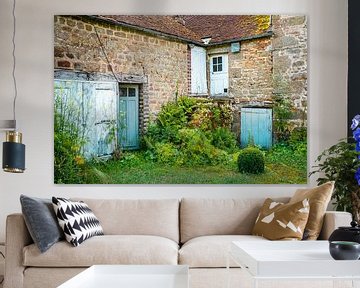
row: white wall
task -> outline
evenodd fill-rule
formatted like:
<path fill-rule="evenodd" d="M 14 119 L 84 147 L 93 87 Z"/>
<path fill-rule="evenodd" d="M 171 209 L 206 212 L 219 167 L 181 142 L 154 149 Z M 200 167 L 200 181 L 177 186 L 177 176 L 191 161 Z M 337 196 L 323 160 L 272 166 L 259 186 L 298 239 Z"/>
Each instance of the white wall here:
<path fill-rule="evenodd" d="M 53 71 L 53 14 L 60 14 L 186 14 L 253 14 L 306 14 L 309 18 L 309 133 L 310 137 L 309 158 L 311 164 L 320 151 L 346 135 L 347 20 L 347 0 L 226 0 L 222 1 L 212 0 L 195 1 L 191 0 L 120 0 L 63 0 L 59 1 L 27 0 L 17 0 L 17 33 L 16 42 L 17 46 L 18 114 L 19 129 L 23 132 L 27 151 L 27 171 L 22 175 L 9 174 L 0 171 L 0 242 L 5 240 L 5 220 L 7 214 L 20 211 L 19 198 L 20 193 L 40 197 L 48 197 L 55 195 L 67 197 L 72 196 L 99 198 L 157 198 L 180 197 L 247 197 L 288 196 L 299 186 L 289 185 L 106 185 L 74 185 L 62 186 L 53 184 L 53 93 L 52 89 Z M 13 93 L 11 74 L 11 33 L 12 29 L 11 0 L 0 0 L 0 119 L 11 119 L 11 104 Z M 313 179 L 309 185 L 314 185 Z M 0 139 L 4 139 L 3 132 Z"/>

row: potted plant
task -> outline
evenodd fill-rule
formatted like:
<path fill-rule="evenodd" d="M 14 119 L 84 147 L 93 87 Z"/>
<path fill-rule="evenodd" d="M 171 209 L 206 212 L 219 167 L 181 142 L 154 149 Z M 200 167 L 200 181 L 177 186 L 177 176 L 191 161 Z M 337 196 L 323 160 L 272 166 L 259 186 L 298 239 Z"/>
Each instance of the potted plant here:
<path fill-rule="evenodd" d="M 314 170 L 308 175 L 310 176 L 318 172 L 320 175 L 316 182 L 320 185 L 328 181 L 335 181 L 334 193 L 333 193 L 332 198 L 334 201 L 335 209 L 339 211 L 347 211 L 352 213 L 353 219 L 359 223 L 360 217 L 360 115 L 356 115 L 353 119 L 351 127 L 353 131 L 353 139 L 356 141 L 346 141 L 351 139 L 343 139 L 338 143 L 323 151 L 316 159 L 317 165 L 313 166 Z"/>

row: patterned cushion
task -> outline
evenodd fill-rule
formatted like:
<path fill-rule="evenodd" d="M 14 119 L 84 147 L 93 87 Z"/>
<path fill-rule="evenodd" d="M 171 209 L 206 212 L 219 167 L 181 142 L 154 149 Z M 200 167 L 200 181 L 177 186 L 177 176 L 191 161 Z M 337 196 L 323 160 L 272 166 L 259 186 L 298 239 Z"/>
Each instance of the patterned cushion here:
<path fill-rule="evenodd" d="M 270 240 L 283 240 L 287 239 L 296 240 L 301 240 L 302 238 L 309 214 L 309 204 L 308 199 L 294 203 L 289 204 L 285 204 L 273 201 L 274 200 L 268 198 L 265 201 L 260 211 L 252 233 L 253 235 L 262 236 Z"/>
<path fill-rule="evenodd" d="M 63 198 L 52 197 L 52 200 L 54 209 L 60 226 L 63 230 L 67 241 L 75 246 L 79 245 L 87 239 L 97 235 L 103 235 L 103 230 L 101 226 L 99 221 L 88 206 L 83 202 L 76 202 Z"/>
<path fill-rule="evenodd" d="M 293 197 L 291 198 L 289 203 L 294 203 L 300 201 L 304 199 L 309 199 L 310 208 L 310 212 L 307 224 L 305 228 L 305 233 L 307 237 L 304 237 L 304 240 L 316 240 L 320 233 L 323 225 L 323 221 L 326 210 L 331 198 L 334 187 L 334 182 L 332 181 L 323 184 L 317 187 L 309 189 L 298 189 L 295 193 Z"/>

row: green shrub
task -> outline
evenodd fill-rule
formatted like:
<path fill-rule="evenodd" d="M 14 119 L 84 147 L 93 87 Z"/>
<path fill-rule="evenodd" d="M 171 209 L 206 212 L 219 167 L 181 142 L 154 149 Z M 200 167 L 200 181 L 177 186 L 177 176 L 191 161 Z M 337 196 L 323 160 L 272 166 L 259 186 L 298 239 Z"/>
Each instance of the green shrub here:
<path fill-rule="evenodd" d="M 178 162 L 177 161 L 177 160 L 179 153 L 177 148 L 173 144 L 169 143 L 156 143 L 155 146 L 155 153 L 157 161 L 159 162 L 169 164 Z"/>
<path fill-rule="evenodd" d="M 307 128 L 305 127 L 295 127 L 292 131 L 290 135 L 289 140 L 290 145 L 296 145 L 296 143 L 301 142 L 306 142 L 307 140 Z"/>
<path fill-rule="evenodd" d="M 230 129 L 222 127 L 219 127 L 214 130 L 211 134 L 212 138 L 212 142 L 211 140 L 212 145 L 219 149 L 224 150 L 231 153 L 232 152 L 237 148 L 237 142 L 235 136 L 235 134 L 230 131 Z"/>
<path fill-rule="evenodd" d="M 297 142 L 291 145 L 285 142 L 275 144 L 267 153 L 266 158 L 267 163 L 282 164 L 299 169 L 306 170 L 307 166 L 307 142 Z"/>
<path fill-rule="evenodd" d="M 183 127 L 187 122 L 187 118 L 184 109 L 175 102 L 168 102 L 167 104 L 162 106 L 162 108 L 157 117 L 157 122 L 160 127 L 174 126 L 179 127 Z"/>
<path fill-rule="evenodd" d="M 151 149 L 155 148 L 154 147 L 155 143 L 160 142 L 165 142 L 178 143 L 179 141 L 179 131 L 182 127 L 183 126 L 170 125 L 166 126 L 162 126 L 157 124 L 151 123 L 148 128 L 147 132 L 144 136 L 143 138 L 144 138 L 146 148 Z"/>
<path fill-rule="evenodd" d="M 147 132 L 143 137 L 143 145 L 147 150 L 145 154 L 148 159 L 164 163 L 174 163 L 178 165 L 214 165 L 221 163 L 228 162 L 229 156 L 226 152 L 231 152 L 236 149 L 236 140 L 234 135 L 229 129 L 232 119 L 232 110 L 228 104 L 219 104 L 212 100 L 187 97 L 180 97 L 176 102 L 169 102 L 163 105 L 155 121 L 149 125 Z"/>
<path fill-rule="evenodd" d="M 261 150 L 255 147 L 247 147 L 240 151 L 238 158 L 238 164 L 239 172 L 244 173 L 259 174 L 264 172 L 265 168 L 265 159 L 264 155 Z"/>
<path fill-rule="evenodd" d="M 189 123 L 189 126 L 195 128 L 199 128 L 204 131 L 212 131 L 219 127 L 230 127 L 232 120 L 232 113 L 230 105 L 226 104 L 221 105 L 209 100 L 199 100 L 194 110 Z"/>
<path fill-rule="evenodd" d="M 225 151 L 218 149 L 212 145 L 210 141 L 206 136 L 200 129 L 196 129 L 184 128 L 179 131 L 180 136 L 181 140 L 180 149 L 184 164 L 189 165 L 200 165 L 205 164 L 214 165 L 228 161 L 228 155 Z"/>
<path fill-rule="evenodd" d="M 83 183 L 83 179 L 86 163 L 81 152 L 81 147 L 84 145 L 85 141 L 81 136 L 80 128 L 76 120 L 79 116 L 80 111 L 72 102 L 64 103 L 59 95 L 55 99 L 54 128 L 54 183 L 61 184 L 78 184 Z"/>

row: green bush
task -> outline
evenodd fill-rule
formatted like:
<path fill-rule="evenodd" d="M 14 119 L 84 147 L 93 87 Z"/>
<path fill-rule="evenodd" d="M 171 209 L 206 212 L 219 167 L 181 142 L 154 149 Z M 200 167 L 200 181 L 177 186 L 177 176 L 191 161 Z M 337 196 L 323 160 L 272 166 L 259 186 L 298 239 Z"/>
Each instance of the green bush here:
<path fill-rule="evenodd" d="M 64 103 L 59 95 L 55 100 L 54 127 L 54 183 L 61 184 L 81 184 L 84 180 L 83 178 L 86 164 L 81 152 L 81 148 L 85 142 L 80 135 L 80 128 L 78 125 L 76 120 L 80 112 L 72 102 Z"/>
<path fill-rule="evenodd" d="M 159 126 L 163 127 L 172 126 L 181 127 L 187 124 L 187 117 L 185 111 L 182 106 L 180 106 L 175 102 L 168 102 L 166 105 L 162 106 L 162 108 L 157 117 L 157 121 Z"/>
<path fill-rule="evenodd" d="M 307 169 L 307 142 L 296 142 L 291 145 L 285 142 L 275 144 L 267 153 L 266 158 L 267 163 L 279 164 L 283 164 L 292 167 L 305 170 Z"/>
<path fill-rule="evenodd" d="M 177 101 L 166 103 L 158 114 L 157 118 L 154 122 L 150 124 L 146 133 L 143 137 L 143 145 L 147 150 L 145 154 L 147 159 L 157 161 L 163 163 L 170 163 L 180 165 L 213 165 L 228 162 L 230 157 L 227 152 L 232 153 L 236 148 L 236 138 L 229 128 L 232 121 L 232 111 L 228 104 L 219 104 L 212 100 L 187 97 L 180 97 Z"/>
<path fill-rule="evenodd" d="M 230 129 L 222 127 L 219 127 L 214 130 L 211 134 L 212 139 L 211 144 L 217 148 L 229 152 L 234 152 L 237 147 L 237 142 L 235 136 L 235 134 L 230 131 Z"/>
<path fill-rule="evenodd" d="M 305 127 L 295 127 L 292 131 L 290 135 L 289 140 L 290 145 L 295 146 L 296 146 L 297 143 L 302 142 L 306 142 L 307 140 L 307 128 Z"/>
<path fill-rule="evenodd" d="M 259 174 L 264 172 L 265 168 L 265 159 L 264 155 L 261 150 L 255 147 L 247 147 L 240 151 L 238 158 L 238 164 L 239 172 L 244 173 Z"/>
<path fill-rule="evenodd" d="M 155 154 L 158 162 L 169 164 L 176 163 L 179 155 L 178 149 L 173 144 L 169 143 L 156 143 L 155 146 Z"/>
<path fill-rule="evenodd" d="M 180 150 L 183 160 L 184 164 L 191 165 L 198 165 L 205 164 L 214 165 L 228 161 L 228 155 L 225 151 L 218 149 L 212 145 L 210 141 L 206 136 L 200 129 L 196 129 L 184 128 L 179 131 L 181 142 L 180 146 Z"/>
<path fill-rule="evenodd" d="M 228 104 L 224 104 L 220 105 L 210 100 L 198 100 L 193 110 L 189 124 L 189 126 L 195 128 L 199 128 L 204 131 L 212 131 L 219 127 L 230 127 L 232 120 L 232 113 L 231 108 Z"/>

